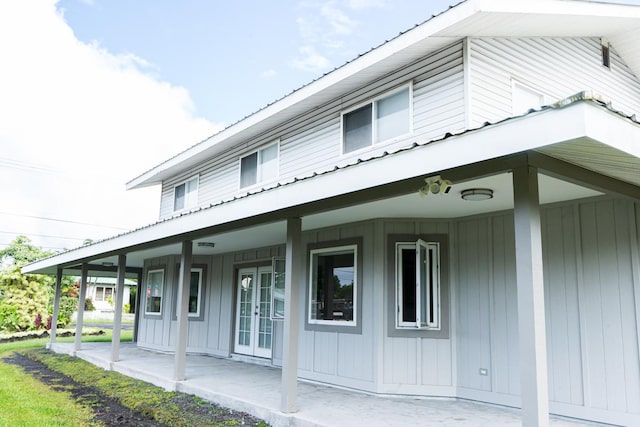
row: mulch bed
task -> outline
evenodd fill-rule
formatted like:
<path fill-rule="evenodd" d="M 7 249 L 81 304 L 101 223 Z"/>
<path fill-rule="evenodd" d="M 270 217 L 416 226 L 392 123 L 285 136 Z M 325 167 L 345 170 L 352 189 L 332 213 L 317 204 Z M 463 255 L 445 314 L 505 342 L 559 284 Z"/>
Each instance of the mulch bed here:
<path fill-rule="evenodd" d="M 45 365 L 19 353 L 13 353 L 2 361 L 19 366 L 27 373 L 57 391 L 64 391 L 68 392 L 83 405 L 89 407 L 95 415 L 94 420 L 108 427 L 125 426 L 138 426 L 145 427 L 156 426 L 160 427 L 165 426 L 151 418 L 122 405 L 115 399 L 106 395 L 96 388 L 78 383 L 69 377 L 50 369 Z M 260 420 L 245 413 L 227 410 L 213 403 L 204 404 L 192 395 L 178 393 L 172 402 L 182 410 L 187 411 L 197 419 L 197 425 L 204 426 L 211 426 L 236 420 L 238 425 L 265 425 Z"/>

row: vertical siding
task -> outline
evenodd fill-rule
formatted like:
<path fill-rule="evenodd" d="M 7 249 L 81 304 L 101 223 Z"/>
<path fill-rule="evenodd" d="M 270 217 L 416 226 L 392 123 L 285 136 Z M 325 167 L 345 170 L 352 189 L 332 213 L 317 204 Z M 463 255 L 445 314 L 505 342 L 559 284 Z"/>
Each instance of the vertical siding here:
<path fill-rule="evenodd" d="M 579 405 L 584 404 L 582 374 L 580 314 L 579 308 L 578 267 L 575 226 L 575 210 L 573 206 L 563 206 L 543 210 L 542 222 L 543 232 L 545 297 L 549 377 L 549 397 L 551 401 Z"/>
<path fill-rule="evenodd" d="M 470 40 L 471 58 L 470 71 L 471 81 L 471 101 L 472 125 L 477 126 L 487 121 L 493 122 L 512 115 L 511 102 L 511 87 L 513 79 L 545 94 L 549 103 L 566 97 L 583 90 L 593 90 L 612 99 L 613 107 L 631 114 L 640 112 L 640 82 L 615 52 L 615 45 L 611 51 L 611 70 L 601 65 L 600 39 L 594 38 L 483 38 Z"/>
<path fill-rule="evenodd" d="M 624 425 L 636 425 L 640 414 L 640 361 L 638 320 L 640 279 L 640 266 L 638 236 L 639 217 L 633 203 L 619 199 L 603 199 L 595 201 L 576 201 L 542 208 L 542 225 L 549 392 L 552 413 Z M 518 405 L 520 393 L 518 357 L 517 303 L 512 215 L 493 215 L 456 220 L 457 228 L 457 373 L 458 395 L 498 403 Z M 478 368 L 491 366 L 488 377 L 478 376 Z"/>
<path fill-rule="evenodd" d="M 481 368 L 489 370 L 489 374 L 493 376 L 491 358 L 491 319 L 489 269 L 488 270 L 490 249 L 489 236 L 489 222 L 487 218 L 460 221 L 457 225 L 457 232 L 458 264 L 460 268 L 458 272 L 458 301 L 457 344 L 458 354 L 457 367 L 459 387 L 478 390 L 491 391 L 492 385 L 490 376 L 483 376 L 478 373 Z M 496 369 L 500 367 L 493 365 Z"/>

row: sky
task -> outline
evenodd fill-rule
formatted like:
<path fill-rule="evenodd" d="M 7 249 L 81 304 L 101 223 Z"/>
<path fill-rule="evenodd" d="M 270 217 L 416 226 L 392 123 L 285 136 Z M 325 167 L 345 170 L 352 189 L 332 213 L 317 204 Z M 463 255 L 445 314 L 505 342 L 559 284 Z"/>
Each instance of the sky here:
<path fill-rule="evenodd" d="M 85 239 L 98 240 L 155 222 L 159 213 L 159 187 L 126 191 L 124 184 L 152 167 L 340 65 L 453 5 L 459 0 L 280 0 L 276 1 L 140 0 L 4 0 L 0 1 L 0 168 L 0 249 L 21 234 L 28 236 L 37 246 L 52 250 L 70 249 L 81 245 Z"/>

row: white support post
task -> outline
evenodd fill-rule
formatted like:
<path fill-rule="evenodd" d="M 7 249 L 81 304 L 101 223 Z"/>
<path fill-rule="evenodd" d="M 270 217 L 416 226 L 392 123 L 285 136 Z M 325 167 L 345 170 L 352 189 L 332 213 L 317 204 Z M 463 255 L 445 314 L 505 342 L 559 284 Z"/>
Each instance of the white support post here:
<path fill-rule="evenodd" d="M 296 412 L 298 356 L 299 309 L 302 305 L 300 285 L 303 281 L 302 266 L 303 252 L 301 234 L 301 218 L 290 218 L 287 222 L 287 231 L 285 273 L 285 291 L 283 355 L 281 395 L 281 412 L 286 413 L 292 413 Z"/>
<path fill-rule="evenodd" d="M 529 166 L 513 169 L 514 213 L 515 239 L 516 249 L 517 302 L 519 329 L 519 346 L 522 410 L 522 426 L 548 426 L 549 418 L 548 384 L 544 297 L 543 266 L 541 228 L 537 168 Z"/>
<path fill-rule="evenodd" d="M 112 336 L 112 341 L 111 362 L 117 362 L 119 359 L 119 354 L 121 330 L 122 312 L 123 302 L 124 286 L 126 271 L 126 255 L 120 254 L 118 258 L 117 282 L 116 287 L 116 294 L 114 310 L 114 316 Z"/>
<path fill-rule="evenodd" d="M 178 285 L 177 296 L 177 337 L 174 367 L 174 379 L 177 381 L 183 381 L 186 376 L 186 354 L 188 327 L 188 305 L 190 289 L 190 284 L 193 246 L 191 241 L 184 241 L 182 244 L 182 252 Z"/>
<path fill-rule="evenodd" d="M 80 293 L 78 303 L 76 325 L 76 332 L 74 348 L 74 352 L 80 351 L 81 346 L 83 323 L 84 308 L 85 304 L 86 296 L 88 273 L 88 266 L 85 262 L 82 266 L 81 274 Z"/>
<path fill-rule="evenodd" d="M 58 268 L 56 276 L 56 284 L 54 300 L 54 304 L 51 322 L 50 332 L 50 344 L 49 348 L 51 348 L 56 341 L 57 327 L 57 322 L 59 314 L 61 291 L 62 280 L 63 272 L 62 268 Z"/>

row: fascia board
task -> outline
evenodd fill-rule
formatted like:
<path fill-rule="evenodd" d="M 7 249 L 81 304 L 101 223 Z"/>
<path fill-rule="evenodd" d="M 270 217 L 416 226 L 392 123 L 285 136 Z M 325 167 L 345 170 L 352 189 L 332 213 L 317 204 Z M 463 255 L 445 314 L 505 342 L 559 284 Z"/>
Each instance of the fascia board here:
<path fill-rule="evenodd" d="M 640 126 L 590 102 L 577 102 L 561 109 L 549 109 L 512 119 L 454 136 L 413 149 L 403 151 L 283 186 L 169 220 L 111 239 L 36 262 L 23 267 L 24 272 L 37 273 L 58 265 L 64 266 L 121 252 L 133 251 L 144 246 L 160 245 L 205 228 L 209 234 L 215 234 L 215 228 L 254 218 L 257 224 L 264 218 L 275 213 L 281 213 L 284 220 L 287 214 L 299 214 L 305 205 L 319 201 L 421 176 L 428 176 L 441 171 L 539 148 L 549 145 L 584 138 L 591 138 L 640 157 L 636 150 L 628 151 L 634 144 L 640 146 Z"/>

